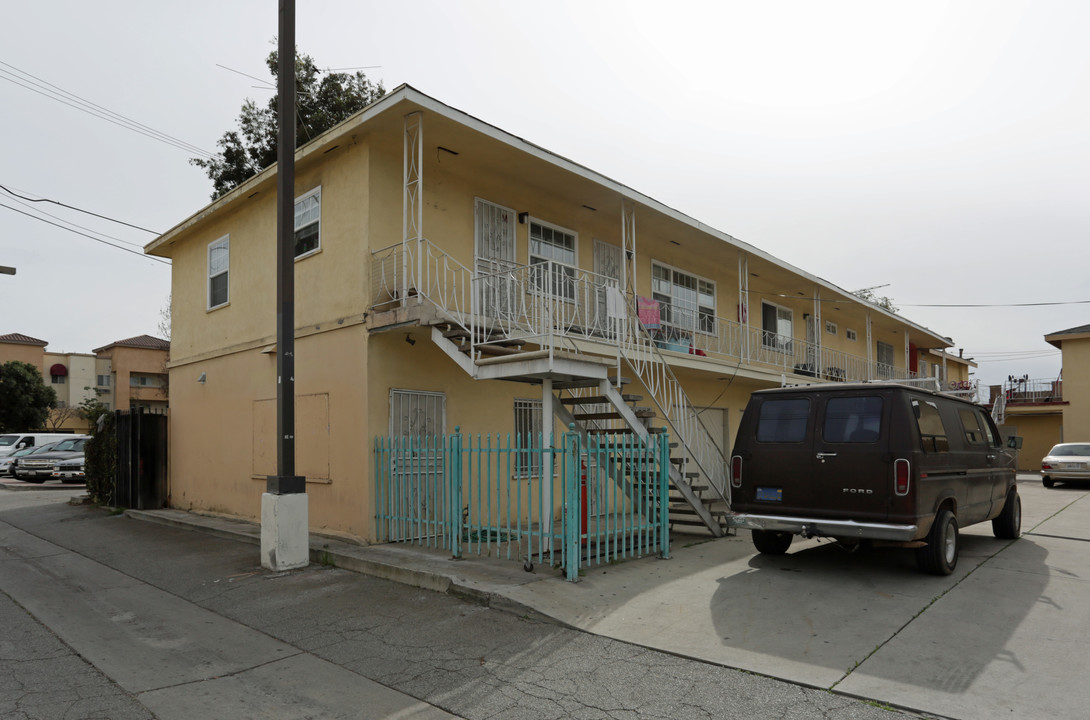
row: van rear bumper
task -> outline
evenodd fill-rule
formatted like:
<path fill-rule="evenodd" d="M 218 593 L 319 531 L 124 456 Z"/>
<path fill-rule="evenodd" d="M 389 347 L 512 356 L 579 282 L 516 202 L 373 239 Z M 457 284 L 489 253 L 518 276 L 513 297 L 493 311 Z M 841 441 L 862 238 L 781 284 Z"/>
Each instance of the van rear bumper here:
<path fill-rule="evenodd" d="M 734 513 L 728 516 L 728 522 L 732 527 L 749 529 L 788 532 L 806 537 L 821 537 L 854 538 L 906 542 L 916 539 L 919 527 L 915 525 L 900 525 L 881 523 L 869 523 L 846 520 L 839 520 L 740 513 Z"/>

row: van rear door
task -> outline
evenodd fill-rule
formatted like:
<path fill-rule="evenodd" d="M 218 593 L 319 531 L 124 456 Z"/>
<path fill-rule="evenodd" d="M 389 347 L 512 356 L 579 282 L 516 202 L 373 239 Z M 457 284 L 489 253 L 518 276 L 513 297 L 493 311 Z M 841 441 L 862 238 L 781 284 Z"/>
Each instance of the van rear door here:
<path fill-rule="evenodd" d="M 893 488 L 893 460 L 889 441 L 892 398 L 888 392 L 861 391 L 822 396 L 816 414 L 816 426 L 814 434 L 814 463 L 812 497 L 813 509 L 823 516 L 861 521 L 887 520 Z"/>
<path fill-rule="evenodd" d="M 752 398 L 748 414 L 751 408 L 756 410 L 755 422 L 747 452 L 743 453 L 744 503 L 752 512 L 781 513 L 787 514 L 810 513 L 812 507 L 811 486 L 811 475 L 813 467 L 812 432 L 812 410 L 817 401 L 811 394 L 791 394 L 763 396 L 757 408 Z"/>

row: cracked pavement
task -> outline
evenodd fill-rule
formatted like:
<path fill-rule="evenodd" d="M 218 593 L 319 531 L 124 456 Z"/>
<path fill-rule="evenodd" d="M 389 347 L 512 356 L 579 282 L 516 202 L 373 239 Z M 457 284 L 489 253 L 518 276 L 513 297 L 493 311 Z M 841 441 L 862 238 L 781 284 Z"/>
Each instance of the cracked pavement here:
<path fill-rule="evenodd" d="M 5 629 L 0 651 L 0 717 L 33 720 L 52 718 L 302 718 L 461 717 L 475 720 L 576 718 L 590 720 L 664 719 L 681 720 L 723 717 L 865 720 L 909 716 L 851 698 L 509 614 L 444 595 L 319 565 L 287 574 L 262 571 L 254 545 L 136 521 L 96 509 L 53 502 L 6 509 L 9 492 L 0 495 L 0 615 Z"/>

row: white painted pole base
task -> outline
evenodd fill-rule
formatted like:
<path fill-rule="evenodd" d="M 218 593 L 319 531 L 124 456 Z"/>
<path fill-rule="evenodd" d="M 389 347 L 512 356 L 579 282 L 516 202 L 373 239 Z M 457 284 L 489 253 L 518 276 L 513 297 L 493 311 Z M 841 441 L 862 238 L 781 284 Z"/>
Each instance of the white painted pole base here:
<path fill-rule="evenodd" d="M 263 568 L 278 571 L 282 571 L 306 567 L 309 563 L 308 495 L 304 493 L 282 494 L 262 493 L 261 543 L 261 563 Z"/>

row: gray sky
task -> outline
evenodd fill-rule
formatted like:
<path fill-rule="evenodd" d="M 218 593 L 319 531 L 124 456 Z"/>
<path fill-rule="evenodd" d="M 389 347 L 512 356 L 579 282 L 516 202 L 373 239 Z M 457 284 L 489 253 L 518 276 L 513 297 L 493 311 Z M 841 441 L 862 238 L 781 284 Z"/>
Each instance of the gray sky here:
<path fill-rule="evenodd" d="M 478 118 L 574 160 L 846 289 L 881 285 L 907 318 L 948 336 L 981 364 L 977 375 L 988 384 L 1012 374 L 1053 379 L 1060 371 L 1059 353 L 1042 341 L 1045 333 L 1090 323 L 1090 303 L 1040 307 L 930 308 L 928 304 L 1000 304 L 1090 301 L 1086 242 L 1090 233 L 1090 4 L 1081 0 L 918 2 L 598 2 L 383 2 L 298 0 L 297 46 L 326 68 L 381 66 L 365 72 L 391 89 L 404 82 Z M 25 196 L 47 198 L 162 232 L 208 203 L 212 183 L 187 161 L 193 154 L 94 117 L 8 81 L 20 71 L 208 152 L 234 123 L 245 96 L 264 103 L 271 93 L 219 65 L 262 78 L 277 29 L 276 1 L 104 2 L 5 3 L 0 35 L 0 126 L 4 140 L 0 184 Z M 170 268 L 0 207 L 0 265 L 16 266 L 18 276 L 0 276 L 0 333 L 20 332 L 49 341 L 49 351 L 81 352 L 141 333 L 155 334 L 169 292 Z M 0 190 L 0 204 L 42 217 L 42 211 L 118 239 L 111 242 L 135 251 L 155 236 L 39 202 L 26 206 Z"/>

